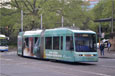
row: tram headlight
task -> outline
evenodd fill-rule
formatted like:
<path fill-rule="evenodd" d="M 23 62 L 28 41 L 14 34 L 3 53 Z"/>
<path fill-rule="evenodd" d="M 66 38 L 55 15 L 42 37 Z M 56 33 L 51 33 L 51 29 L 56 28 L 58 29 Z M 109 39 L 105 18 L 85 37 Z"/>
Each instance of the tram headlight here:
<path fill-rule="evenodd" d="M 97 54 L 93 54 L 93 56 L 97 56 Z"/>
<path fill-rule="evenodd" d="M 79 54 L 79 56 L 83 56 L 83 54 Z"/>

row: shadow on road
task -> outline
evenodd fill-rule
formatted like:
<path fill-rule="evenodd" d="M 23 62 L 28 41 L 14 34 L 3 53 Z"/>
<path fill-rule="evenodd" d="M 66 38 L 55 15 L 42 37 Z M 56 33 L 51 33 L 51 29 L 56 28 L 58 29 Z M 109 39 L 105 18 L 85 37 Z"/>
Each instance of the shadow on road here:
<path fill-rule="evenodd" d="M 114 57 L 100 57 L 98 58 L 105 59 L 115 59 Z"/>
<path fill-rule="evenodd" d="M 44 61 L 49 61 L 54 63 L 58 63 L 71 65 L 75 65 L 88 66 L 95 66 L 96 64 L 92 62 L 72 62 L 62 61 L 49 59 L 42 59 L 29 57 L 22 57 L 25 58 L 37 60 Z"/>
<path fill-rule="evenodd" d="M 71 65 L 76 65 L 89 66 L 95 66 L 96 64 L 84 62 L 71 62 L 59 61 L 52 61 L 56 63 L 61 63 Z"/>

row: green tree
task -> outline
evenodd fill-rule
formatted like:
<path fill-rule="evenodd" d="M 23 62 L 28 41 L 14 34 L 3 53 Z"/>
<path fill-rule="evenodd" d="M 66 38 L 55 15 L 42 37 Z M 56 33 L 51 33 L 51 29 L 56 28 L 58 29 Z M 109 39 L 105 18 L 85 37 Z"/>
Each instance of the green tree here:
<path fill-rule="evenodd" d="M 94 16 L 94 20 L 106 18 L 111 18 L 112 16 L 112 4 L 112 0 L 101 0 L 92 10 Z M 102 28 L 103 28 L 103 32 L 106 32 L 107 31 L 107 32 L 112 32 L 110 31 L 111 27 L 110 28 L 111 24 L 110 22 L 103 22 L 102 24 L 101 22 Z M 96 25 L 97 29 L 99 25 L 99 24 L 98 22 Z M 115 5 L 115 1 L 113 1 L 114 2 L 114 6 Z M 115 13 L 114 14 L 114 19 L 115 17 Z M 115 26 L 114 28 L 115 31 Z M 113 7 L 115 8 L 115 6 Z M 113 10 L 115 11 L 115 9 Z M 114 24 L 115 25 L 115 21 Z M 108 27 L 109 27 L 109 28 L 108 29 Z M 104 30 L 106 30 L 106 31 L 105 31 Z"/>
<path fill-rule="evenodd" d="M 40 28 L 40 19 L 41 13 L 43 16 L 43 28 L 48 29 L 46 28 L 50 28 L 61 27 L 61 21 L 62 15 L 64 18 L 64 26 L 69 26 L 70 28 L 73 24 L 74 23 L 76 27 L 79 27 L 83 29 L 88 29 L 90 27 L 89 24 L 93 24 L 93 22 L 91 20 L 93 19 L 91 14 L 91 17 L 90 14 L 92 13 L 88 12 L 88 11 L 86 7 L 88 4 L 89 3 L 85 3 L 81 0 L 11 0 L 11 2 L 6 3 L 2 4 L 5 5 L 10 4 L 12 8 L 13 9 L 10 9 L 2 8 L 0 24 L 2 27 L 7 26 L 9 27 L 10 31 L 11 31 L 9 35 L 15 38 L 16 38 L 17 34 L 21 24 L 20 17 L 20 11 L 23 10 L 24 12 L 24 31 L 28 30 L 37 29 L 35 28 Z"/>
<path fill-rule="evenodd" d="M 20 19 L 20 15 L 21 14 L 17 13 L 17 11 L 13 9 L 1 8 L 0 9 L 0 32 L 1 34 L 5 34 L 6 36 L 10 37 L 10 38 L 11 43 L 12 41 L 16 40 L 17 34 L 19 32 L 18 29 L 19 31 L 18 25 L 20 22 L 19 23 Z"/>
<path fill-rule="evenodd" d="M 25 16 L 24 17 L 24 27 L 25 27 L 29 29 L 33 29 L 37 27 L 40 27 L 40 15 L 43 14 L 43 24 L 44 28 L 52 28 L 61 26 L 61 18 L 63 15 L 64 19 L 64 26 L 72 26 L 73 22 L 77 27 L 79 27 L 83 28 L 81 27 L 87 26 L 84 24 L 88 21 L 85 20 L 89 17 L 84 13 L 88 12 L 84 9 L 83 10 L 82 4 L 83 6 L 83 1 L 81 0 L 12 0 L 11 3 L 12 6 L 20 10 L 23 9 L 24 11 Z"/>
<path fill-rule="evenodd" d="M 18 20 L 16 20 L 20 18 L 20 15 L 18 13 L 16 13 L 17 12 L 11 9 L 6 9 L 6 8 L 0 8 L 1 11 L 0 11 L 0 28 L 4 30 L 0 32 L 3 32 L 4 34 L 6 34 L 6 35 L 10 35 L 10 33 L 12 33 L 14 30 L 11 30 L 14 29 L 14 26 L 16 22 L 18 23 Z M 15 14 L 14 14 L 15 13 Z M 9 31 L 9 32 L 8 31 Z M 8 33 L 7 33 L 8 32 Z"/>

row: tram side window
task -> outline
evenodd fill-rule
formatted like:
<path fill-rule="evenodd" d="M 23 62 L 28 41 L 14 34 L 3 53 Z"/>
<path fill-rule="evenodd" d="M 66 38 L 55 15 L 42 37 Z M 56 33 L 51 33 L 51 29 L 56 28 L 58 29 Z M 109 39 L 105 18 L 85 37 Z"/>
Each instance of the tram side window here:
<path fill-rule="evenodd" d="M 73 37 L 69 36 L 67 36 L 66 39 L 66 50 L 74 51 L 72 50 L 74 50 L 73 45 Z"/>
<path fill-rule="evenodd" d="M 63 50 L 63 37 L 61 35 L 61 50 Z"/>
<path fill-rule="evenodd" d="M 97 45 L 96 44 L 96 35 L 92 35 L 93 43 L 93 47 L 96 52 Z"/>
<path fill-rule="evenodd" d="M 40 38 L 36 37 L 34 39 L 34 45 L 38 45 L 39 39 Z"/>
<path fill-rule="evenodd" d="M 59 50 L 59 37 L 53 37 L 53 50 Z"/>
<path fill-rule="evenodd" d="M 35 37 L 35 44 L 37 42 L 38 38 L 39 37 Z"/>
<path fill-rule="evenodd" d="M 29 38 L 25 38 L 25 47 L 29 47 Z"/>
<path fill-rule="evenodd" d="M 46 37 L 45 40 L 45 45 L 46 49 L 52 49 L 52 37 Z"/>

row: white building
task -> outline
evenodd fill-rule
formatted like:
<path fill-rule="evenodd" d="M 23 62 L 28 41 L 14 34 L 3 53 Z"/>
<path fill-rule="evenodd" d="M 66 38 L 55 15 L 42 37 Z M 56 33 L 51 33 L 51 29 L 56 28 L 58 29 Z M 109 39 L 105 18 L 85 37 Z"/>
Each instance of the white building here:
<path fill-rule="evenodd" d="M 6 8 L 11 9 L 11 5 L 1 5 L 7 2 L 10 2 L 12 0 L 0 0 L 0 8 Z"/>

